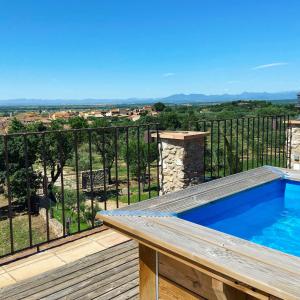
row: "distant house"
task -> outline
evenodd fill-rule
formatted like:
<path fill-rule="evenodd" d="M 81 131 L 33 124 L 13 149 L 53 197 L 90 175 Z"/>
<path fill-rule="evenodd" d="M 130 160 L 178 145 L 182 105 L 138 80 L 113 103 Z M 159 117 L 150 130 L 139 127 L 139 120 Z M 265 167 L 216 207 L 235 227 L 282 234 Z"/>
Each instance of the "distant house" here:
<path fill-rule="evenodd" d="M 143 109 L 145 111 L 152 112 L 152 106 L 148 105 L 146 106 L 144 106 Z"/>
<path fill-rule="evenodd" d="M 120 109 L 116 108 L 118 109 L 113 109 L 109 110 L 106 114 L 107 117 L 115 117 L 119 115 L 120 113 Z"/>
<path fill-rule="evenodd" d="M 140 119 L 141 117 L 141 115 L 139 114 L 133 114 L 129 116 L 128 119 L 133 120 L 131 121 L 136 121 Z"/>
<path fill-rule="evenodd" d="M 76 112 L 68 111 L 60 111 L 58 112 L 54 112 L 56 113 L 52 114 L 51 118 L 52 120 L 63 119 L 67 120 L 78 115 L 77 114 Z"/>
<path fill-rule="evenodd" d="M 35 123 L 36 122 L 40 122 L 46 125 L 47 124 L 48 124 L 51 122 L 48 117 L 49 116 L 44 116 L 39 114 L 35 112 L 29 112 L 25 113 L 21 113 L 15 116 L 21 122 L 26 125 L 27 124 Z"/>
<path fill-rule="evenodd" d="M 106 116 L 109 117 L 119 117 L 117 116 L 121 117 L 128 116 L 130 114 L 130 110 L 129 109 L 121 108 L 116 108 L 112 109 L 107 112 L 106 111 Z"/>
<path fill-rule="evenodd" d="M 92 117 L 95 118 L 103 118 L 105 116 L 105 112 L 104 111 L 96 110 L 94 111 L 87 111 L 81 112 L 80 111 L 79 116 L 85 118 L 83 119 L 88 119 Z"/>

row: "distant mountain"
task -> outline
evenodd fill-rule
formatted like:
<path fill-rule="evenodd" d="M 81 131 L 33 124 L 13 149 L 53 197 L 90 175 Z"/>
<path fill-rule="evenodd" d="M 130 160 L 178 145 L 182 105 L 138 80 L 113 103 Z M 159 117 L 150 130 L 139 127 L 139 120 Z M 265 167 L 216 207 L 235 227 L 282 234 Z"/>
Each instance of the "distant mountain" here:
<path fill-rule="evenodd" d="M 221 102 L 225 101 L 244 100 L 270 100 L 268 101 L 275 100 L 292 100 L 297 99 L 297 91 L 289 91 L 287 92 L 270 93 L 264 92 L 246 92 L 239 94 L 228 94 L 216 95 L 194 94 L 177 94 L 173 95 L 160 99 L 162 102 L 171 103 L 195 102 Z"/>
<path fill-rule="evenodd" d="M 269 93 L 267 92 L 244 92 L 240 94 L 222 94 L 216 95 L 194 94 L 177 94 L 166 97 L 158 98 L 139 98 L 117 99 L 25 99 L 18 99 L 0 100 L 0 106 L 45 106 L 78 105 L 102 105 L 147 104 L 153 103 L 159 101 L 167 103 L 185 103 L 208 102 L 221 102 L 239 100 L 269 100 L 267 101 L 276 100 L 296 100 L 297 91 L 288 91 L 286 92 Z"/>

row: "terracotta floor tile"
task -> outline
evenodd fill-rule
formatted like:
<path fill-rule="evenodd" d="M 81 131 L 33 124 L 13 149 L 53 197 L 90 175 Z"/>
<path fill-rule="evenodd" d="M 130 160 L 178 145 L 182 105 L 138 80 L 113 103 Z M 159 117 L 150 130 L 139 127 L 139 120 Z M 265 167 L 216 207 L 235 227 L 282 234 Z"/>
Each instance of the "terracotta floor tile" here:
<path fill-rule="evenodd" d="M 100 251 L 112 246 L 130 240 L 127 237 L 111 229 L 109 229 L 83 238 L 45 251 L 20 260 L 18 260 L 4 266 L 0 267 L 0 287 L 9 285 L 24 279 L 26 279 L 66 264 L 67 263 L 72 262 L 84 257 Z"/>
<path fill-rule="evenodd" d="M 5 273 L 4 273 L 0 275 L 0 288 L 16 283 L 16 280 L 12 278 L 9 274 Z"/>
<path fill-rule="evenodd" d="M 61 266 L 65 264 L 63 261 L 54 255 L 52 255 L 52 256 L 39 261 L 36 261 L 31 264 L 8 271 L 8 275 L 9 274 L 17 281 L 23 280 L 31 277 L 36 275 L 53 269 Z"/>
<path fill-rule="evenodd" d="M 34 264 L 54 256 L 54 254 L 47 252 L 40 252 L 42 253 L 37 253 L 29 257 L 18 260 L 3 266 L 2 268 L 6 271 L 9 271 L 24 267 L 28 265 Z"/>
<path fill-rule="evenodd" d="M 94 241 L 96 241 L 101 245 L 102 245 L 106 248 L 113 246 L 117 244 L 122 243 L 131 239 L 123 235 L 116 232 L 113 233 L 113 234 L 103 237 L 100 238 Z"/>
<path fill-rule="evenodd" d="M 88 237 L 88 239 L 94 241 L 103 238 L 103 237 L 111 235 L 116 233 L 116 232 L 110 229 L 108 229 L 96 234 L 94 234 Z"/>
<path fill-rule="evenodd" d="M 75 245 L 71 248 L 59 251 L 56 255 L 65 262 L 67 263 L 71 262 L 100 251 L 105 249 L 105 247 L 104 246 L 92 241 L 87 241 L 83 244 L 77 245 L 78 246 Z"/>

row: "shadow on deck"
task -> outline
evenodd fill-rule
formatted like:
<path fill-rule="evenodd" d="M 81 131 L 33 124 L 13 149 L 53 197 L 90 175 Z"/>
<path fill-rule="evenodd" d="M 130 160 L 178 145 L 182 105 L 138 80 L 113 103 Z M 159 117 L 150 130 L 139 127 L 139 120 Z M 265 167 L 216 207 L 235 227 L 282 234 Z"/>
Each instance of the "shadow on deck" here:
<path fill-rule="evenodd" d="M 138 263 L 138 245 L 133 241 L 128 241 L 96 253 L 53 270 L 44 273 L 5 288 L 0 289 L 0 299 L 67 299 L 113 299 L 117 300 L 124 299 L 138 299 L 139 286 Z"/>

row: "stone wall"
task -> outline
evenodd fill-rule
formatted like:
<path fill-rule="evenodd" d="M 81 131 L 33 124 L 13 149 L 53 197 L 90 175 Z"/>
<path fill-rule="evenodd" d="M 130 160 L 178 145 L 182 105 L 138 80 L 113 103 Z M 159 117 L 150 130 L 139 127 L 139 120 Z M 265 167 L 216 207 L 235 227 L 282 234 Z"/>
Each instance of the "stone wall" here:
<path fill-rule="evenodd" d="M 160 164 L 161 168 L 160 177 L 160 194 L 165 194 L 183 189 L 189 186 L 203 182 L 204 174 L 203 153 L 204 155 L 204 141 L 205 137 L 204 135 L 200 136 L 199 135 L 192 139 L 183 139 L 161 138 L 160 141 Z"/>
<path fill-rule="evenodd" d="M 290 159 L 290 167 L 295 170 L 300 170 L 300 121 L 296 120 L 292 121 L 290 121 L 290 128 L 287 129 L 287 140 L 288 146 L 287 148 L 289 149 L 288 154 L 288 159 Z"/>
<path fill-rule="evenodd" d="M 48 211 L 49 228 L 50 232 L 54 234 L 56 237 L 60 237 L 63 236 L 63 225 L 57 220 L 53 218 L 50 218 L 50 212 Z M 44 220 L 46 224 L 47 221 L 47 210 L 44 208 L 40 208 L 39 213 L 42 217 Z"/>

